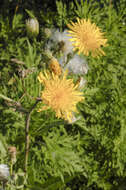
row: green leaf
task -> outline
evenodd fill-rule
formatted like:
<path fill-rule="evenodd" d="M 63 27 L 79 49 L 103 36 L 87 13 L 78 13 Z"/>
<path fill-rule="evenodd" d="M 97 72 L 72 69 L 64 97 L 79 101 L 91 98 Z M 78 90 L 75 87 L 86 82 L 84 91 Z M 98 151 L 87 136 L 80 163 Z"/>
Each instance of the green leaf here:
<path fill-rule="evenodd" d="M 30 11 L 27 9 L 24 10 L 28 13 L 27 14 L 32 18 L 35 18 L 34 13 L 33 15 L 32 11 Z"/>
<path fill-rule="evenodd" d="M 6 151 L 7 147 L 5 141 L 5 137 L 3 137 L 0 133 L 0 152 L 2 156 L 2 157 L 6 156 L 7 151 L 6 153 Z"/>
<path fill-rule="evenodd" d="M 60 178 L 57 178 L 51 177 L 45 182 L 47 183 L 42 184 L 39 182 L 35 182 L 34 185 L 30 186 L 27 186 L 32 190 L 58 190 L 65 185 L 65 182 L 66 183 L 73 179 L 73 177 L 71 177 L 67 176 L 66 178 L 65 176 L 65 180 L 64 183 L 63 183 Z"/>

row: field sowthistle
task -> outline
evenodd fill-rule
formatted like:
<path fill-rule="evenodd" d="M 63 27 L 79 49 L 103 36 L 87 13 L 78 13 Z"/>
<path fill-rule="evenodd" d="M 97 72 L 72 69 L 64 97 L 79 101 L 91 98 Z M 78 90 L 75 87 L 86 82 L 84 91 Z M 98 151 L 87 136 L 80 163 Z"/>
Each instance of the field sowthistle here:
<path fill-rule="evenodd" d="M 121 0 L 117 2 L 111 0 L 103 1 L 74 0 L 69 2 L 65 1 L 56 1 L 55 5 L 47 1 L 43 1 L 43 5 L 38 1 L 32 0 L 31 3 L 18 1 L 17 3 L 8 0 L 6 3 L 2 3 L 0 13 L 0 25 L 1 29 L 0 36 L 0 127 L 0 184 L 2 189 L 11 190 L 21 189 L 32 190 L 89 190 L 124 190 L 126 185 L 126 121 L 125 117 L 126 113 L 126 65 L 125 67 L 126 56 L 125 31 L 126 33 L 125 2 Z M 49 12 L 44 12 L 45 6 Z"/>

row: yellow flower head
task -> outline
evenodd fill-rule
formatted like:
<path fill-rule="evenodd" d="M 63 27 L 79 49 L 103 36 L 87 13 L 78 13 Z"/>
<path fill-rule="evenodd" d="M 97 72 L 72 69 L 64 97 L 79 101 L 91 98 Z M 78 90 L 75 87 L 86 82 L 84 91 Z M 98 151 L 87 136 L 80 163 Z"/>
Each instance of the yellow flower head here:
<path fill-rule="evenodd" d="M 106 46 L 107 38 L 106 40 L 103 36 L 103 34 L 100 30 L 96 25 L 91 23 L 89 19 L 86 22 L 86 19 L 81 19 L 77 18 L 77 22 L 75 23 L 68 24 L 68 26 L 70 30 L 67 31 L 71 34 L 67 34 L 72 37 L 72 38 L 69 40 L 75 42 L 72 45 L 74 46 L 74 50 L 78 49 L 78 52 L 79 54 L 82 53 L 87 56 L 89 55 L 89 53 L 90 51 L 93 57 L 98 57 L 100 55 L 105 55 L 104 51 L 101 48 L 101 46 Z"/>
<path fill-rule="evenodd" d="M 50 70 L 56 75 L 61 75 L 62 71 L 62 70 L 56 58 L 52 57 L 49 63 Z"/>
<path fill-rule="evenodd" d="M 44 104 L 47 104 L 43 108 L 38 111 L 41 111 L 50 108 L 55 111 L 56 115 L 58 118 L 62 118 L 71 122 L 72 116 L 73 116 L 72 112 L 77 112 L 76 105 L 78 102 L 84 100 L 83 93 L 77 90 L 78 86 L 79 85 L 74 85 L 73 80 L 74 79 L 67 79 L 67 71 L 61 76 L 55 75 L 53 72 L 52 74 L 48 72 L 45 71 L 42 75 L 42 73 L 39 74 L 38 79 L 43 85 L 44 83 L 44 89 L 42 92 L 41 98 Z"/>

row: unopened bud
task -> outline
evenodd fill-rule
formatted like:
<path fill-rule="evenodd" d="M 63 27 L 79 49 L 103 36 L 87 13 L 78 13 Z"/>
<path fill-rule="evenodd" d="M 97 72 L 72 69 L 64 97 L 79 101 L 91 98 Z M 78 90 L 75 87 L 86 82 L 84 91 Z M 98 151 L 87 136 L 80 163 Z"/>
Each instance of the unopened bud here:
<path fill-rule="evenodd" d="M 47 58 L 50 59 L 53 57 L 52 53 L 48 48 L 47 51 L 46 49 L 44 53 Z"/>
<path fill-rule="evenodd" d="M 59 76 L 60 74 L 61 76 L 62 71 L 61 67 L 56 58 L 52 57 L 49 63 L 49 67 L 50 69 L 54 74 Z"/>
<path fill-rule="evenodd" d="M 11 160 L 13 164 L 16 162 L 16 156 L 17 150 L 16 152 L 16 147 L 12 146 L 11 145 L 8 149 L 8 153 L 10 154 Z"/>
<path fill-rule="evenodd" d="M 39 33 L 39 23 L 37 19 L 35 18 L 31 18 L 27 20 L 26 21 L 26 26 L 27 32 L 30 37 L 36 37 Z"/>
<path fill-rule="evenodd" d="M 44 31 L 46 38 L 49 38 L 50 37 L 52 32 L 51 31 L 49 28 L 45 28 Z"/>

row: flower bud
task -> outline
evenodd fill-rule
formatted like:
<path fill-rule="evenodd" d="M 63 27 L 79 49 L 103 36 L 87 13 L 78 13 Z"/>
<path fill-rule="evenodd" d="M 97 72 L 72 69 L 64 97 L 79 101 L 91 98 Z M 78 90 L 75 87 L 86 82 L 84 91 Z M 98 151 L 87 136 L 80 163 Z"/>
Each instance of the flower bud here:
<path fill-rule="evenodd" d="M 53 56 L 51 51 L 49 49 L 45 50 L 44 55 L 45 53 L 45 55 L 48 59 L 52 59 Z"/>
<path fill-rule="evenodd" d="M 0 164 L 0 181 L 6 182 L 6 180 L 7 182 L 10 175 L 8 166 L 4 164 Z"/>
<path fill-rule="evenodd" d="M 10 154 L 11 160 L 13 164 L 16 162 L 16 147 L 12 146 L 11 145 L 8 149 L 8 153 Z"/>
<path fill-rule="evenodd" d="M 28 18 L 30 19 L 26 20 L 26 24 L 27 34 L 31 37 L 37 37 L 37 36 L 39 33 L 39 23 L 37 19 L 35 18 Z"/>
<path fill-rule="evenodd" d="M 49 28 L 45 28 L 44 31 L 46 38 L 50 38 L 50 37 L 52 33 L 50 29 Z"/>
<path fill-rule="evenodd" d="M 53 56 L 49 62 L 49 67 L 52 72 L 56 75 L 60 76 L 62 72 L 61 66 L 60 65 L 55 57 L 54 58 Z"/>

